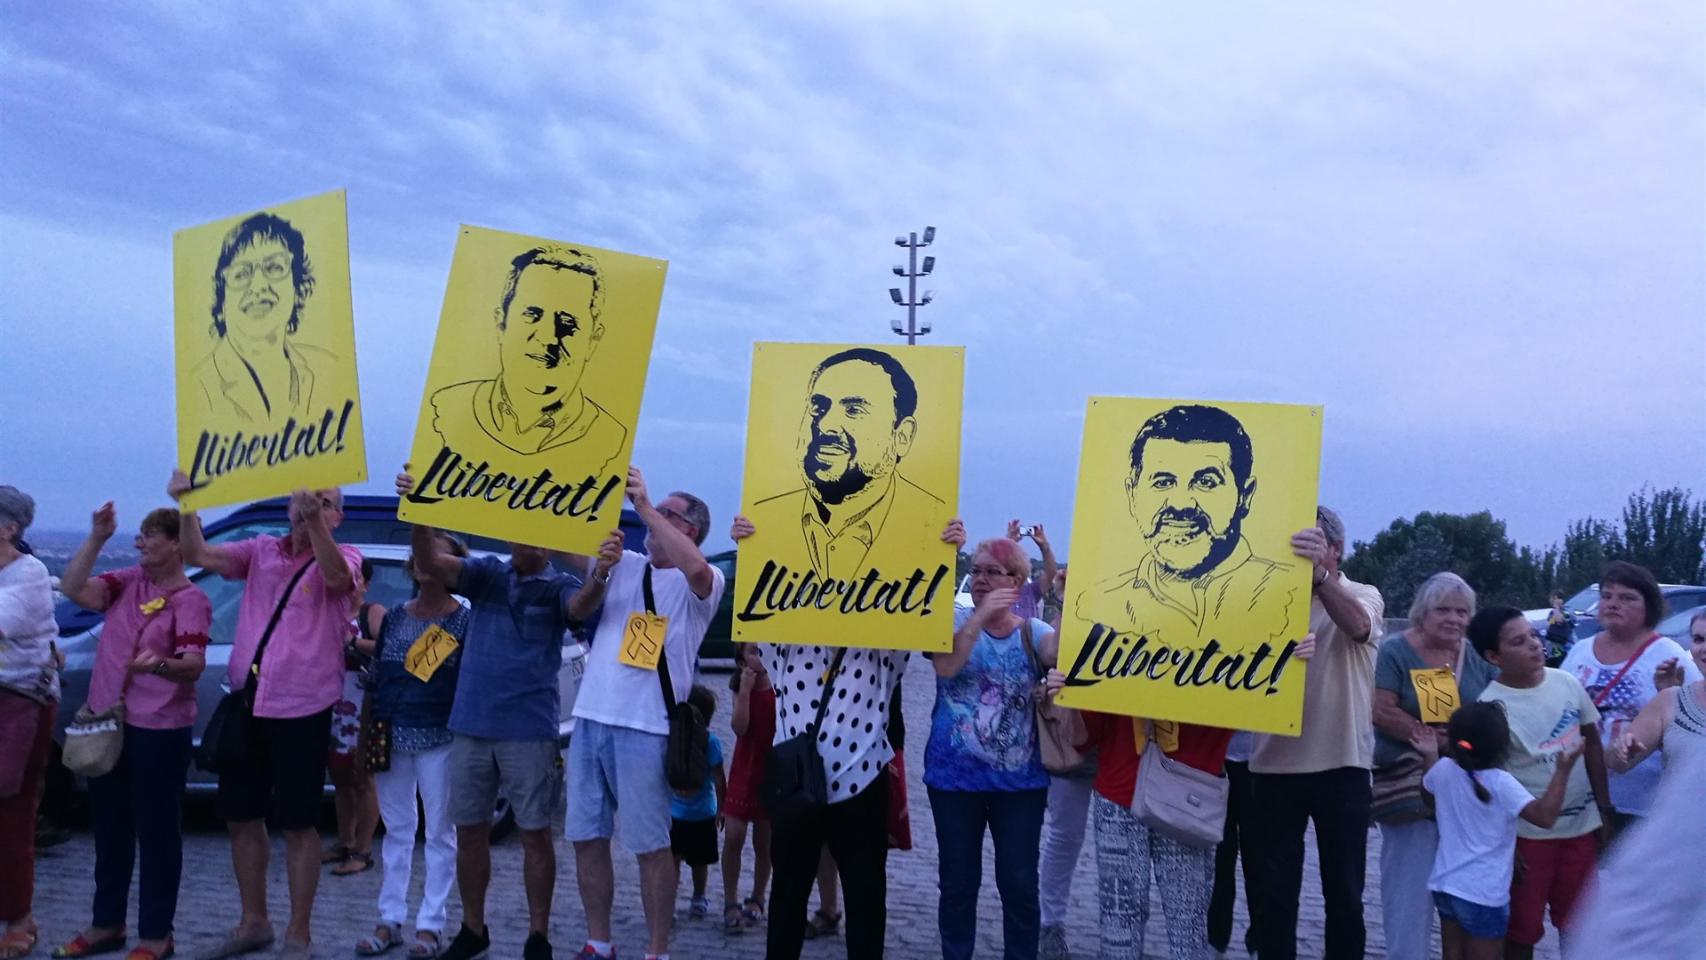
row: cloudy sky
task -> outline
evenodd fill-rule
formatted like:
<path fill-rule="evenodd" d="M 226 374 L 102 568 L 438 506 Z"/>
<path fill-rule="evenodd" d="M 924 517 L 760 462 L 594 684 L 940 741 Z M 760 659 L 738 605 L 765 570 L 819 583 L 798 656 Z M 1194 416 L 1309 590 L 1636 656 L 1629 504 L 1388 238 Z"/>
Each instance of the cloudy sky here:
<path fill-rule="evenodd" d="M 170 244 L 172 230 L 336 187 L 348 190 L 355 309 L 371 474 L 387 479 L 409 443 L 458 223 L 466 222 L 652 255 L 672 261 L 635 449 L 655 485 L 704 491 L 720 531 L 738 503 L 750 345 L 755 340 L 885 341 L 895 233 L 937 225 L 933 342 L 968 347 L 961 504 L 974 536 L 993 534 L 1010 515 L 1043 522 L 1067 540 L 1085 398 L 1101 394 L 1317 403 L 1327 407 L 1322 489 L 1360 538 L 1418 510 L 1493 510 L 1521 543 L 1552 542 L 1570 517 L 1611 514 L 1641 483 L 1706 485 L 1706 11 L 1688 0 L 1627 4 L 1251 4 L 761 3 L 529 4 L 7 4 L 0 14 L 0 424 L 6 481 L 35 493 L 43 527 L 78 527 L 108 495 L 133 519 L 158 501 L 173 459 Z"/>

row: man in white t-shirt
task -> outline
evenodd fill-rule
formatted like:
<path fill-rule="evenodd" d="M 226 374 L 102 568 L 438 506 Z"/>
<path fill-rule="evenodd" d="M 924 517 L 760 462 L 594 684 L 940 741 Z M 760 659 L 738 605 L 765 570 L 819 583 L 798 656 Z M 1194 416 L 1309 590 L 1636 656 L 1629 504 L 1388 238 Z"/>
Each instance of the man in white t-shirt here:
<path fill-rule="evenodd" d="M 629 468 L 627 495 L 647 529 L 647 555 L 621 550 L 621 532 L 612 532 L 591 567 L 587 588 L 601 592 L 603 606 L 574 710 L 577 722 L 567 761 L 568 807 L 564 836 L 575 846 L 578 885 L 587 922 L 588 942 L 580 958 L 613 957 L 611 922 L 614 882 L 610 845 L 616 812 L 620 809 L 623 844 L 637 855 L 650 942 L 646 957 L 667 957 L 676 877 L 670 846 L 670 789 L 664 769 L 669 726 L 660 667 L 665 668 L 676 702 L 685 702 L 693 681 L 697 654 L 725 586 L 721 571 L 707 562 L 700 549 L 710 523 L 708 507 L 699 498 L 677 491 L 653 506 L 638 468 Z M 667 620 L 662 647 L 630 642 L 630 619 L 650 612 Z"/>
<path fill-rule="evenodd" d="M 1314 821 L 1325 915 L 1325 958 L 1363 957 L 1367 935 L 1362 915 L 1373 757 L 1372 704 L 1376 652 L 1383 634 L 1384 603 L 1376 588 L 1349 580 L 1340 570 L 1346 538 L 1344 523 L 1332 509 L 1320 506 L 1316 524 L 1292 537 L 1293 553 L 1312 562 L 1313 578 L 1309 629 L 1316 637 L 1316 650 L 1306 672 L 1302 725 L 1298 736 L 1256 735 L 1250 748 L 1250 842 L 1243 855 L 1255 858 L 1255 889 L 1247 891 L 1260 958 L 1286 960 L 1296 956 L 1296 928 L 1303 875 L 1305 834 Z"/>

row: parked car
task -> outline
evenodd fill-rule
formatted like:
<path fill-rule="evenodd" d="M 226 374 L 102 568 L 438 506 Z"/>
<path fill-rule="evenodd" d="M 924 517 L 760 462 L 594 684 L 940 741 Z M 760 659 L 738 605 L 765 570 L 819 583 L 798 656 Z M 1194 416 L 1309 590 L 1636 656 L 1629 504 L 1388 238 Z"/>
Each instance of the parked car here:
<path fill-rule="evenodd" d="M 1686 649 L 1691 645 L 1690 626 L 1694 618 L 1706 609 L 1706 603 L 1687 608 L 1679 609 L 1654 627 L 1656 632 L 1677 642 Z"/>

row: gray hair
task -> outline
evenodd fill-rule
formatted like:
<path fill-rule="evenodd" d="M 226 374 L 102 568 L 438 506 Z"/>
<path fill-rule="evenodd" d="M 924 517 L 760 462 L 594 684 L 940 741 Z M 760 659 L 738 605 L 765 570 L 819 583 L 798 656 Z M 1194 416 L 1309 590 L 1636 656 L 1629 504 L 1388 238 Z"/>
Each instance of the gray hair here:
<path fill-rule="evenodd" d="M 1322 531 L 1330 545 L 1339 547 L 1342 551 L 1346 544 L 1346 533 L 1344 523 L 1338 514 L 1330 508 L 1323 505 L 1318 505 L 1316 518 L 1318 528 Z"/>
<path fill-rule="evenodd" d="M 18 524 L 17 538 L 21 536 L 33 522 L 35 514 L 35 503 L 32 497 L 15 487 L 8 485 L 0 485 L 0 524 L 9 522 Z"/>
<path fill-rule="evenodd" d="M 701 499 L 684 491 L 673 491 L 669 496 L 681 498 L 687 505 L 684 517 L 695 527 L 695 534 L 694 541 L 696 545 L 702 545 L 708 533 L 711 521 L 710 512 L 705 502 Z"/>
<path fill-rule="evenodd" d="M 1426 612 L 1435 608 L 1448 598 L 1454 596 L 1461 596 L 1467 598 L 1470 615 L 1474 615 L 1476 604 L 1476 594 L 1472 587 L 1457 574 L 1448 571 L 1433 574 L 1416 590 L 1409 613 L 1409 617 L 1413 625 L 1419 625 Z"/>

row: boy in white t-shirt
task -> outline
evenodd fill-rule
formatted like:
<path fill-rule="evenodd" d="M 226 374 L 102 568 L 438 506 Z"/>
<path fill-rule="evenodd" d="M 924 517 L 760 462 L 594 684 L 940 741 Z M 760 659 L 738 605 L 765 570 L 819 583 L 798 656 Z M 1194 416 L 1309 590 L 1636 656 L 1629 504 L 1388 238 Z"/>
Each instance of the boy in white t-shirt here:
<path fill-rule="evenodd" d="M 1579 743 L 1584 762 L 1571 773 L 1557 822 L 1549 828 L 1518 822 L 1517 862 L 1522 865 L 1512 887 L 1506 959 L 1529 957 L 1542 936 L 1548 905 L 1554 926 L 1562 930 L 1568 927 L 1574 907 L 1594 876 L 1603 835 L 1602 814 L 1609 806 L 1606 765 L 1598 730 L 1599 711 L 1579 681 L 1563 671 L 1546 667 L 1543 641 L 1520 609 L 1500 606 L 1483 609 L 1471 620 L 1467 634 L 1477 653 L 1500 670 L 1498 676 L 1479 696 L 1482 702 L 1496 702 L 1504 708 L 1511 732 L 1509 758 L 1505 767 L 1536 799 L 1545 793 L 1561 754 Z"/>
<path fill-rule="evenodd" d="M 1561 754 L 1545 794 L 1537 801 L 1516 778 L 1502 768 L 1510 753 L 1510 728 L 1502 705 L 1478 701 L 1458 709 L 1451 717 L 1446 732 L 1448 755 L 1442 759 L 1438 739 L 1433 730 L 1419 730 L 1410 743 L 1423 755 L 1426 766 L 1423 785 L 1434 797 L 1439 841 L 1428 885 L 1441 918 L 1442 960 L 1464 960 L 1499 957 L 1507 929 L 1518 819 L 1549 829 L 1557 822 L 1572 769 L 1581 752 L 1579 743 Z"/>

